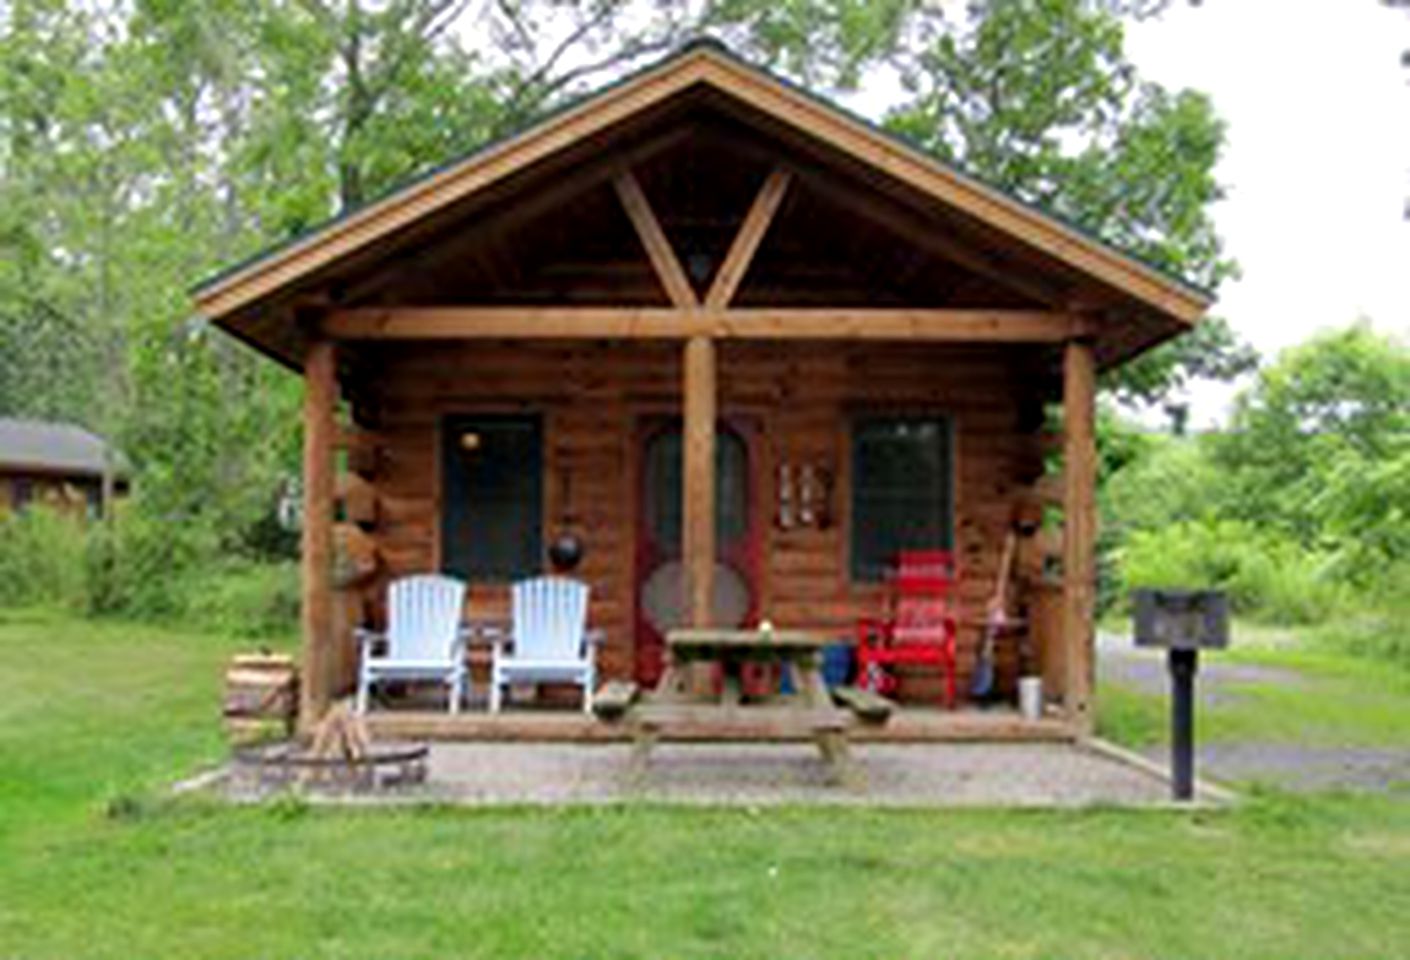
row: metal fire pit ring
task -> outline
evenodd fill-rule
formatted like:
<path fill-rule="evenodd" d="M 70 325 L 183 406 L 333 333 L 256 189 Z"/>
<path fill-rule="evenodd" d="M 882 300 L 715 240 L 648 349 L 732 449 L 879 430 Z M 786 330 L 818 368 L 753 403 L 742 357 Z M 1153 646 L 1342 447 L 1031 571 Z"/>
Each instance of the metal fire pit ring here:
<path fill-rule="evenodd" d="M 346 791 L 369 791 L 417 786 L 426 780 L 429 746 L 423 743 L 382 742 L 370 745 L 366 753 L 359 757 L 319 756 L 291 740 L 235 748 L 232 754 L 231 771 L 232 786 L 239 790 L 267 792 L 294 787 Z"/>

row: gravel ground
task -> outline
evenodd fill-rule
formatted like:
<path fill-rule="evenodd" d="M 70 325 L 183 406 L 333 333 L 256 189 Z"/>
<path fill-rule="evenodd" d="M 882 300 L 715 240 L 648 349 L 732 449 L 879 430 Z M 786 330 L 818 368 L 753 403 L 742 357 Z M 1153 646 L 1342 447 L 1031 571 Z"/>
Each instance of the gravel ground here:
<path fill-rule="evenodd" d="M 1403 749 L 1254 742 L 1218 742 L 1197 745 L 1196 770 L 1222 782 L 1262 782 L 1293 790 L 1351 789 L 1393 791 L 1410 784 L 1410 746 Z M 1143 693 L 1167 696 L 1170 688 L 1162 651 L 1135 649 L 1129 638 L 1107 634 L 1098 638 L 1100 682 L 1114 682 Z M 1240 697 L 1242 688 L 1252 685 L 1302 685 L 1309 681 L 1293 669 L 1227 662 L 1214 657 L 1202 658 L 1196 684 L 1200 706 L 1217 706 Z M 1169 759 L 1168 747 L 1154 746 L 1141 751 L 1146 757 L 1166 765 Z"/>
<path fill-rule="evenodd" d="M 437 799 L 478 804 L 606 802 L 632 800 L 693 804 L 817 804 L 894 806 L 1080 807 L 1094 805 L 1148 806 L 1166 803 L 1169 788 L 1161 779 L 1122 762 L 1067 744 L 872 744 L 853 747 L 863 786 L 832 786 L 815 748 L 807 744 L 662 744 L 655 749 L 644 783 L 631 783 L 628 745 L 589 745 L 464 743 L 433 745 L 427 793 Z"/>
<path fill-rule="evenodd" d="M 1316 746 L 1291 744 L 1245 743 L 1211 743 L 1199 748 L 1197 759 L 1200 770 L 1220 780 L 1237 780 L 1267 783 L 1294 790 L 1313 791 L 1332 789 L 1391 791 L 1410 785 L 1410 749 Z M 1150 756 L 1165 761 L 1165 751 L 1154 751 Z"/>

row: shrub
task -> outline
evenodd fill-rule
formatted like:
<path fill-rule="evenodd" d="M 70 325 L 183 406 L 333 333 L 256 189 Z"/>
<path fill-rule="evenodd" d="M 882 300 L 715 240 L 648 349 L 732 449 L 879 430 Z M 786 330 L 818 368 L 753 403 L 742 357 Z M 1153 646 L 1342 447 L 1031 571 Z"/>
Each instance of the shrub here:
<path fill-rule="evenodd" d="M 216 540 L 199 525 L 156 519 L 146 514 L 137 503 L 123 503 L 110 524 L 95 525 L 89 532 L 87 561 L 91 603 L 89 611 L 99 614 L 119 614 L 145 620 L 173 620 L 183 618 L 187 604 L 180 583 L 190 570 L 197 569 L 219 556 Z"/>
<path fill-rule="evenodd" d="M 0 517 L 0 607 L 52 607 L 73 612 L 125 617 L 138 620 L 176 622 L 226 634 L 271 638 L 294 630 L 299 608 L 299 578 L 294 562 L 266 563 L 223 555 L 216 540 L 198 526 L 155 520 L 125 502 L 109 522 L 91 523 L 40 506 Z"/>
<path fill-rule="evenodd" d="M 0 512 L 0 604 L 8 606 L 50 606 L 81 612 L 88 607 L 88 586 L 85 567 L 86 537 L 84 520 L 40 504 L 15 513 Z"/>
<path fill-rule="evenodd" d="M 1128 531 L 1158 529 L 1172 523 L 1202 519 L 1214 515 L 1221 495 L 1222 479 L 1199 438 L 1158 437 L 1152 439 L 1149 455 L 1128 464 L 1113 474 L 1101 489 L 1104 526 L 1117 541 Z"/>
<path fill-rule="evenodd" d="M 1389 662 L 1410 670 L 1410 561 L 1404 561 L 1380 572 L 1371 586 L 1358 595 L 1353 609 L 1341 620 L 1328 624 L 1314 633 L 1314 640 L 1354 654 Z"/>
<path fill-rule="evenodd" d="M 289 562 L 271 563 L 240 562 L 236 561 L 189 573 L 179 582 L 184 604 L 182 620 L 212 631 L 242 637 L 267 638 L 289 633 L 296 628 L 300 606 L 300 582 L 297 564 Z"/>
<path fill-rule="evenodd" d="M 1347 606 L 1348 590 L 1331 576 L 1332 557 L 1302 548 L 1290 541 L 1241 521 L 1227 520 L 1185 521 L 1158 529 L 1133 532 L 1118 554 L 1123 594 L 1136 587 L 1174 587 L 1220 589 L 1228 593 L 1234 612 L 1278 624 L 1311 624 L 1323 622 Z"/>
<path fill-rule="evenodd" d="M 135 508 L 120 512 L 113 524 L 95 528 L 90 535 L 88 556 L 92 613 L 123 615 L 143 620 L 180 622 L 216 632 L 245 636 L 268 636 L 290 630 L 296 622 L 299 602 L 298 574 L 293 563 L 262 563 L 224 553 L 215 537 L 199 526 L 156 520 Z"/>

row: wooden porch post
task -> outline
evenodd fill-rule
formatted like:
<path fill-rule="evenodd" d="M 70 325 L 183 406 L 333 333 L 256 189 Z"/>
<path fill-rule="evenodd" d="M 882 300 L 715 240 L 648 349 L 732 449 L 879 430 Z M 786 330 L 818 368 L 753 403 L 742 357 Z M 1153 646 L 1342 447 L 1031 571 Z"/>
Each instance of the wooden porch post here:
<path fill-rule="evenodd" d="M 305 357 L 304 433 L 303 466 L 304 479 L 301 560 L 303 661 L 300 706 L 300 728 L 309 731 L 328 707 L 332 680 L 334 608 L 332 586 L 333 532 L 335 486 L 334 464 L 336 381 L 336 351 L 331 340 L 313 340 Z"/>
<path fill-rule="evenodd" d="M 689 621 L 695 627 L 710 626 L 715 553 L 715 512 L 716 354 L 714 340 L 705 336 L 694 336 L 686 341 L 684 363 L 684 422 L 683 549 Z"/>
<path fill-rule="evenodd" d="M 1095 565 L 1096 514 L 1095 495 L 1096 458 L 1094 427 L 1095 411 L 1095 361 L 1091 341 L 1076 338 L 1067 342 L 1064 358 L 1063 415 L 1064 427 L 1063 557 L 1062 640 L 1066 653 L 1066 712 L 1081 736 L 1089 735 L 1093 729 L 1092 689 L 1096 570 Z"/>

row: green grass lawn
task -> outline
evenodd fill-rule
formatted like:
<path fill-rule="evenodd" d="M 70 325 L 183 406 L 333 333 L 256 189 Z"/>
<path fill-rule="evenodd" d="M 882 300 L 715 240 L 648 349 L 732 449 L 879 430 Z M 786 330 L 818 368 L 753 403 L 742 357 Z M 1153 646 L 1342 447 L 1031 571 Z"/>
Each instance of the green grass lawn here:
<path fill-rule="evenodd" d="M 327 811 L 286 802 L 236 810 L 207 801 L 161 799 L 160 786 L 219 754 L 215 716 L 220 663 L 235 643 L 149 628 L 0 615 L 0 884 L 0 958 L 395 957 L 468 956 L 592 957 L 1391 958 L 1410 954 L 1410 802 L 1394 798 L 1262 796 L 1234 811 L 1181 813 L 792 810 L 693 810 L 627 806 L 604 809 Z"/>
<path fill-rule="evenodd" d="M 1389 747 L 1410 745 L 1410 672 L 1387 664 L 1313 646 L 1300 646 L 1285 638 L 1273 643 L 1257 643 L 1203 655 L 1205 664 L 1221 660 L 1271 668 L 1297 676 L 1294 683 L 1231 682 L 1215 707 L 1196 709 L 1196 738 L 1201 742 L 1239 741 Z M 1103 682 L 1099 690 L 1099 732 L 1112 740 L 1137 747 L 1168 742 L 1169 710 L 1168 695 L 1135 690 L 1117 683 Z"/>

